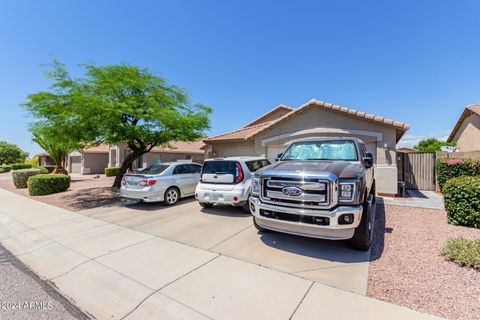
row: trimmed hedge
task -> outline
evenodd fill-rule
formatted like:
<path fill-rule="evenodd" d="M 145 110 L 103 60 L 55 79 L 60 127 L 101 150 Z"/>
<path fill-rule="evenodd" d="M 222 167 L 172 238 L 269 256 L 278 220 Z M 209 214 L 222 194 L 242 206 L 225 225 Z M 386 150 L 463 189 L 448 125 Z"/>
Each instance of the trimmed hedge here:
<path fill-rule="evenodd" d="M 28 179 L 28 191 L 31 196 L 46 195 L 60 192 L 68 190 L 71 181 L 70 176 L 61 174 L 50 174 L 46 175 L 37 175 L 32 177 Z"/>
<path fill-rule="evenodd" d="M 42 172 L 38 169 L 20 169 L 18 170 L 12 171 L 12 176 L 14 184 L 16 188 L 27 188 L 27 182 L 31 176 L 39 175 Z"/>
<path fill-rule="evenodd" d="M 105 174 L 107 177 L 116 176 L 120 173 L 120 168 L 118 167 L 107 167 L 109 168 L 105 168 Z"/>
<path fill-rule="evenodd" d="M 479 171 L 480 167 L 480 163 L 476 161 L 472 161 L 471 159 L 457 159 L 439 158 L 436 162 L 436 168 L 437 180 L 441 191 L 443 191 L 443 186 L 449 179 L 462 176 L 474 176 L 480 173 Z"/>
<path fill-rule="evenodd" d="M 39 169 L 41 174 L 49 174 L 48 168 L 47 170 L 45 167 L 41 166 L 35 169 Z"/>
<path fill-rule="evenodd" d="M 0 173 L 7 172 L 11 171 L 11 166 L 3 165 L 1 166 L 0 167 Z"/>
<path fill-rule="evenodd" d="M 455 225 L 462 225 L 471 227 L 480 228 L 480 176 L 471 177 L 469 176 L 461 176 L 463 177 L 452 178 L 445 183 L 443 189 L 445 208 L 447 212 L 448 222 Z"/>
<path fill-rule="evenodd" d="M 40 166 L 40 168 L 44 168 L 48 170 L 48 173 L 52 173 L 56 167 L 55 165 L 43 165 L 45 166 Z"/>
<path fill-rule="evenodd" d="M 32 168 L 32 164 L 22 163 L 23 164 L 18 163 L 16 164 L 12 164 L 11 166 L 12 170 L 31 169 Z"/>
<path fill-rule="evenodd" d="M 444 245 L 441 250 L 441 255 L 443 255 L 447 261 L 453 261 L 461 266 L 465 266 L 474 268 L 480 270 L 480 240 L 470 240 L 461 237 L 457 238 L 449 238 Z"/>

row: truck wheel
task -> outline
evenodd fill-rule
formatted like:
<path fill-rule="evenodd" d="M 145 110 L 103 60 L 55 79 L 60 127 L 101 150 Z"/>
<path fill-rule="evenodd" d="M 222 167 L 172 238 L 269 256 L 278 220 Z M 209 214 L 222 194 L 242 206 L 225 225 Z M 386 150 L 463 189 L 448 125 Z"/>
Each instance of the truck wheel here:
<path fill-rule="evenodd" d="M 365 251 L 369 249 L 371 245 L 371 239 L 372 233 L 371 226 L 372 228 L 371 213 L 371 203 L 366 201 L 364 202 L 361 220 L 359 225 L 354 232 L 354 236 L 350 240 L 350 246 L 355 249 Z"/>
<path fill-rule="evenodd" d="M 253 218 L 253 223 L 255 227 L 259 232 L 264 233 L 271 231 L 269 230 L 264 228 L 258 225 L 256 221 L 255 217 L 251 217 Z"/>
<path fill-rule="evenodd" d="M 200 206 L 204 208 L 210 208 L 214 205 L 211 203 L 203 202 L 199 202 Z"/>

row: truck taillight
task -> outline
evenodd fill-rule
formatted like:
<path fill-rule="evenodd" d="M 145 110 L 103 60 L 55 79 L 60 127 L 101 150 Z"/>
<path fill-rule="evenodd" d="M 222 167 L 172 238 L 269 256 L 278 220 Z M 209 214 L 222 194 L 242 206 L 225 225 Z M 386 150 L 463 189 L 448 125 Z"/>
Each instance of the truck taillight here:
<path fill-rule="evenodd" d="M 243 170 L 240 163 L 238 162 L 236 162 L 236 172 L 234 182 L 237 183 L 242 182 L 244 178 L 244 175 Z"/>
<path fill-rule="evenodd" d="M 156 180 L 152 180 L 148 179 L 150 180 L 141 180 L 139 184 L 139 186 L 150 186 L 155 185 L 157 181 Z"/>

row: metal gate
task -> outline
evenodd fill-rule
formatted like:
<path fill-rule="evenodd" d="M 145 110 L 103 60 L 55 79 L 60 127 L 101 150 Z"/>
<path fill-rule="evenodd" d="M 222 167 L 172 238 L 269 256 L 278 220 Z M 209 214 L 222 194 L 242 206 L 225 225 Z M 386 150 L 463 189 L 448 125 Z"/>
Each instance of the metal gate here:
<path fill-rule="evenodd" d="M 405 183 L 405 188 L 408 190 L 429 190 L 434 191 L 436 187 L 435 174 L 435 153 L 398 153 L 398 161 L 399 159 L 398 167 L 401 174 L 399 178 Z"/>

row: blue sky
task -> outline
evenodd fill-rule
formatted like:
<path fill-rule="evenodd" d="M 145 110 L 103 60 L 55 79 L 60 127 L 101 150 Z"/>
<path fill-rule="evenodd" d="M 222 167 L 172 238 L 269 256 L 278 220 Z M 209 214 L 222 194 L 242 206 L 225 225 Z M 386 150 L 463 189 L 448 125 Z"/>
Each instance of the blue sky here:
<path fill-rule="evenodd" d="M 315 98 L 406 122 L 413 127 L 407 134 L 409 143 L 428 136 L 443 137 L 449 133 L 466 104 L 480 102 L 480 26 L 478 22 L 480 2 L 476 1 L 326 1 L 91 1 L 13 1 L 2 0 L 0 7 L 0 139 L 15 143 L 32 154 L 39 152 L 27 130 L 28 118 L 20 106 L 27 94 L 46 89 L 49 85 L 43 74 L 47 70 L 42 66 L 55 56 L 78 72 L 77 64 L 93 61 L 100 65 L 127 62 L 148 68 L 189 91 L 193 102 L 200 102 L 213 108 L 211 134 L 219 134 L 239 127 L 279 104 L 297 106 Z"/>

